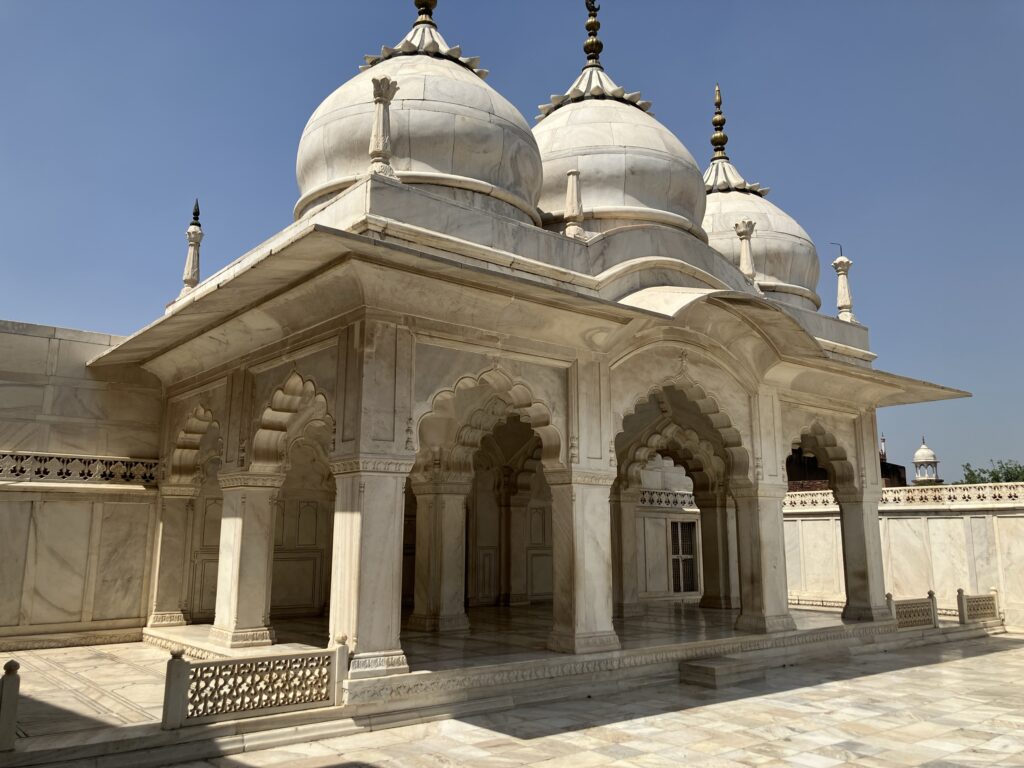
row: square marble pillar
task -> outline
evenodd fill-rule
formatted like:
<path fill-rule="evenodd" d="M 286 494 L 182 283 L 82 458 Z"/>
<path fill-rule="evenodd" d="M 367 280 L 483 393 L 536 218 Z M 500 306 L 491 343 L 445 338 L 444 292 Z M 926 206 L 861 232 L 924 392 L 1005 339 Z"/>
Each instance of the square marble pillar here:
<path fill-rule="evenodd" d="M 624 489 L 611 498 L 612 533 L 611 546 L 613 558 L 613 615 L 617 618 L 641 615 L 644 610 L 639 598 L 637 566 L 636 509 L 639 502 L 639 491 L 635 489 Z"/>
<path fill-rule="evenodd" d="M 403 526 L 405 481 L 413 463 L 410 458 L 343 459 L 332 463 L 336 486 L 332 557 L 329 629 L 331 646 L 349 645 L 352 655 L 349 666 L 349 678 L 376 677 L 409 672 L 408 664 L 400 643 L 401 619 Z"/>
<path fill-rule="evenodd" d="M 275 641 L 269 622 L 275 517 L 278 493 L 284 480 L 284 475 L 240 472 L 220 476 L 219 481 L 223 491 L 223 500 L 214 624 L 210 631 L 209 641 L 231 648 L 270 645 Z"/>
<path fill-rule="evenodd" d="M 735 625 L 736 630 L 755 633 L 766 633 L 795 630 L 795 623 L 789 612 L 782 507 L 787 490 L 785 485 L 770 485 L 762 483 L 756 487 L 733 491 L 737 515 L 740 575 L 741 612 Z"/>
<path fill-rule="evenodd" d="M 859 490 L 835 493 L 840 510 L 840 523 L 842 535 L 843 567 L 846 595 L 846 602 L 842 615 L 845 620 L 856 621 L 888 621 L 892 619 L 885 597 L 884 573 L 878 513 L 881 490 Z"/>
<path fill-rule="evenodd" d="M 697 495 L 695 500 L 701 514 L 701 550 L 703 562 L 703 577 L 701 607 L 715 609 L 731 609 L 739 607 L 739 601 L 734 598 L 734 592 L 732 559 L 736 557 L 736 550 L 730 546 L 729 523 L 729 511 L 726 494 L 722 488 Z"/>
<path fill-rule="evenodd" d="M 548 481 L 551 487 L 554 588 L 553 629 L 548 641 L 548 649 L 574 654 L 615 650 L 621 646 L 612 624 L 612 588 L 610 487 L 615 474 L 559 472 L 549 474 Z"/>
<path fill-rule="evenodd" d="M 416 496 L 416 532 L 414 610 L 407 623 L 410 629 L 433 632 L 461 631 L 468 629 L 469 623 L 465 608 L 466 498 L 472 485 L 467 481 L 440 484 L 426 483 L 414 484 L 413 489 Z"/>
<path fill-rule="evenodd" d="M 188 519 L 192 513 L 198 490 L 195 486 L 161 486 L 160 491 L 158 535 L 155 556 L 153 596 L 148 623 L 149 627 L 185 625 L 186 621 L 182 608 L 183 604 L 186 564 L 189 555 L 187 544 Z"/>

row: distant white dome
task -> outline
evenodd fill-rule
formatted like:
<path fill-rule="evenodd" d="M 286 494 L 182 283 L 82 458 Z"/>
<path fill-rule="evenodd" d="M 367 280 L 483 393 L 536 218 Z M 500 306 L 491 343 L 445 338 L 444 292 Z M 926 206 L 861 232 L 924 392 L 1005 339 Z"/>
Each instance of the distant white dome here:
<path fill-rule="evenodd" d="M 922 437 L 922 445 L 915 453 L 913 457 L 913 463 L 917 464 L 926 463 L 937 463 L 938 459 L 934 451 L 927 446 Z"/>
<path fill-rule="evenodd" d="M 778 301 L 816 311 L 822 303 L 816 292 L 820 271 L 819 258 L 814 244 L 804 229 L 788 214 L 766 199 L 768 188 L 747 182 L 725 154 L 725 145 L 729 141 L 723 130 L 726 121 L 721 111 L 721 93 L 716 85 L 716 109 L 713 123 L 715 130 L 711 141 L 715 149 L 714 157 L 704 175 L 707 203 L 702 223 L 710 244 L 738 268 L 740 260 L 740 242 L 734 226 L 745 219 L 754 222 L 755 226 L 750 242 L 755 271 L 755 280 L 763 291 Z"/>
<path fill-rule="evenodd" d="M 432 5 L 421 4 L 421 14 L 410 34 L 395 48 L 383 48 L 380 56 L 368 58 L 369 66 L 326 98 L 309 119 L 299 143 L 296 168 L 300 197 L 294 212 L 298 219 L 311 207 L 339 193 L 367 174 L 369 165 L 368 149 L 374 115 L 372 79 L 386 76 L 396 81 L 399 89 L 390 108 L 392 135 L 392 166 L 401 181 L 426 185 L 457 198 L 473 195 L 473 203 L 523 220 L 538 221 L 536 209 L 542 177 L 540 154 L 527 122 L 514 106 L 483 81 L 486 71 L 477 69 L 478 59 L 462 57 L 460 48 L 448 46 L 431 20 Z"/>

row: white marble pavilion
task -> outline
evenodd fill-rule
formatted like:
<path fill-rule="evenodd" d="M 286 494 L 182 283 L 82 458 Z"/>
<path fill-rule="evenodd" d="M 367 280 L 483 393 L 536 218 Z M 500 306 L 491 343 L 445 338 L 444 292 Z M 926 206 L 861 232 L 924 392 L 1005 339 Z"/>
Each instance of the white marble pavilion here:
<path fill-rule="evenodd" d="M 878 516 L 881 494 L 876 409 L 966 394 L 876 369 L 866 327 L 854 319 L 846 259 L 838 261 L 838 316 L 820 310 L 818 253 L 806 232 L 727 156 L 720 92 L 716 88 L 711 163 L 703 173 L 683 142 L 651 115 L 648 101 L 616 83 L 602 65 L 597 5 L 589 1 L 584 70 L 544 106 L 534 127 L 488 83 L 479 59 L 446 42 L 434 17 L 436 0 L 416 0 L 417 18 L 397 46 L 385 47 L 315 109 L 298 144 L 295 222 L 216 274 L 200 279 L 200 209 L 189 226 L 184 288 L 155 321 L 128 338 L 5 323 L 1 340 L 13 387 L 0 430 L 0 509 L 7 526 L 0 540 L 0 644 L 5 648 L 108 642 L 145 636 L 152 642 L 226 654 L 274 644 L 287 622 L 312 621 L 322 647 L 348 646 L 352 680 L 409 672 L 403 637 L 466 633 L 478 608 L 501 606 L 505 617 L 520 615 L 551 651 L 582 655 L 621 648 L 615 621 L 681 602 L 728 618 L 732 633 L 763 634 L 796 629 L 788 604 L 783 519 L 787 458 L 796 445 L 826 468 L 840 511 L 846 621 L 888 621 Z"/>

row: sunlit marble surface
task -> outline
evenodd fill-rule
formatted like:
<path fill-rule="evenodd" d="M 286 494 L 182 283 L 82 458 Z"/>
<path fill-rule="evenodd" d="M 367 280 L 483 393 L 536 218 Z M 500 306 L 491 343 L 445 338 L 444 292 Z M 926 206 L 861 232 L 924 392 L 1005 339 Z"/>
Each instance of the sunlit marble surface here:
<path fill-rule="evenodd" d="M 894 652 L 828 658 L 770 671 L 762 682 L 718 690 L 673 684 L 631 690 L 609 696 L 531 705 L 496 713 L 413 725 L 188 763 L 191 768 L 370 766 L 502 766 L 587 767 L 792 765 L 797 766 L 1001 766 L 1024 765 L 1024 636 L 1004 635 L 958 644 L 942 644 Z"/>

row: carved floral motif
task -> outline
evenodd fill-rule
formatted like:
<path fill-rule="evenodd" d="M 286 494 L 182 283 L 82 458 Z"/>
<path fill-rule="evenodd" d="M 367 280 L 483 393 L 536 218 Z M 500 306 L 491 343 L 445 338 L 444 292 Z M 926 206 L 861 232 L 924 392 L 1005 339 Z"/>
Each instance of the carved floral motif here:
<path fill-rule="evenodd" d="M 100 484 L 137 483 L 155 486 L 159 463 L 157 460 L 121 458 L 86 457 L 39 453 L 0 452 L 0 480 L 36 481 L 78 483 L 86 482 Z"/>

